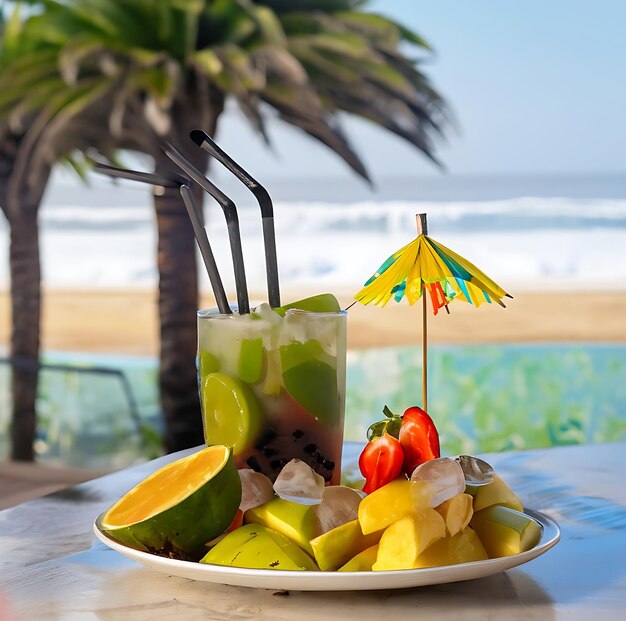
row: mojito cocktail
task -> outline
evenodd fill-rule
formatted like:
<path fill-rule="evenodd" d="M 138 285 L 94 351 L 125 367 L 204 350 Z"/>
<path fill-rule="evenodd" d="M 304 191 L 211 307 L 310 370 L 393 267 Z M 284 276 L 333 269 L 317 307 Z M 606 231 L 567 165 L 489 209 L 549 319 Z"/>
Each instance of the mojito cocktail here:
<path fill-rule="evenodd" d="M 249 315 L 224 315 L 214 311 L 198 311 L 198 369 L 205 438 L 207 444 L 224 444 L 233 446 L 238 468 L 250 468 L 262 472 L 273 480 L 284 465 L 294 458 L 305 461 L 328 482 L 339 485 L 344 415 L 346 358 L 346 312 L 309 312 L 300 310 L 274 311 L 267 305 L 262 305 Z"/>

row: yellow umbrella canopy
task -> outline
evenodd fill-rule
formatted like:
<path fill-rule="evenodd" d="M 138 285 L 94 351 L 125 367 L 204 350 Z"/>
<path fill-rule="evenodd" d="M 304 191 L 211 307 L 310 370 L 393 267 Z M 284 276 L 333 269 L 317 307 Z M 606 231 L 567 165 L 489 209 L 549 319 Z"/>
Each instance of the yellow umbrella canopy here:
<path fill-rule="evenodd" d="M 364 304 L 374 303 L 384 306 L 393 298 L 398 302 L 405 296 L 411 305 L 418 301 L 426 289 L 429 293 L 435 315 L 442 306 L 447 305 L 450 301 L 460 299 L 476 306 L 494 301 L 504 307 L 502 297 L 512 297 L 477 267 L 462 257 L 422 232 L 417 238 L 389 257 L 356 295 L 355 299 Z"/>
<path fill-rule="evenodd" d="M 423 399 L 425 411 L 427 406 L 426 383 L 426 348 L 427 344 L 426 313 L 426 291 L 429 295 L 434 314 L 454 300 L 463 300 L 477 307 L 486 302 L 490 303 L 495 302 L 504 308 L 503 297 L 512 297 L 496 283 L 472 263 L 427 235 L 426 214 L 417 214 L 418 237 L 389 257 L 356 295 L 355 299 L 364 304 L 373 303 L 384 307 L 392 298 L 399 303 L 405 296 L 411 306 L 422 297 L 423 303 Z"/>

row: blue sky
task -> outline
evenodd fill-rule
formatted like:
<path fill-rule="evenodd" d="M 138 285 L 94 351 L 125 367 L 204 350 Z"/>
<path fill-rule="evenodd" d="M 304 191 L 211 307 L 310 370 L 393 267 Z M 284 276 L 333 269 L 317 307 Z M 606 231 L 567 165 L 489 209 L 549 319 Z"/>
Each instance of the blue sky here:
<path fill-rule="evenodd" d="M 439 152 L 449 171 L 461 174 L 537 173 L 554 174 L 618 172 L 626 171 L 626 43 L 626 2 L 622 0 L 528 0 L 521 2 L 487 0 L 379 0 L 370 3 L 370 10 L 387 14 L 419 32 L 437 50 L 426 69 L 434 83 L 450 102 L 460 125 L 459 133 L 451 132 Z M 224 118 L 217 139 L 235 153 L 245 152 L 245 159 L 260 177 L 269 178 L 287 173 L 295 176 L 350 175 L 337 158 L 309 139 L 277 124 L 271 128 L 276 154 L 269 153 L 244 125 L 240 114 L 233 111 Z M 344 124 L 375 176 L 398 174 L 439 174 L 410 146 L 365 122 L 350 120 Z"/>

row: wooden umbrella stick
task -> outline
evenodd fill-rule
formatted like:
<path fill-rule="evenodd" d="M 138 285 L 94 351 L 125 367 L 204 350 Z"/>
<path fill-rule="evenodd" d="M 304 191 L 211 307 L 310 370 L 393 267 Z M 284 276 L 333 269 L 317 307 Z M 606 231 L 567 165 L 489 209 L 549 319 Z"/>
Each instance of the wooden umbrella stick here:
<path fill-rule="evenodd" d="M 422 381 L 423 403 L 423 408 L 425 412 L 428 412 L 427 401 L 427 309 L 426 290 L 425 287 L 422 293 L 422 313 L 423 317 L 422 328 L 423 333 L 422 346 Z"/>
<path fill-rule="evenodd" d="M 427 401 L 427 310 L 426 289 L 425 282 L 422 285 L 422 369 L 422 381 L 423 407 L 424 411 L 428 412 Z M 428 235 L 427 220 L 427 213 L 416 214 L 416 220 L 418 235 Z"/>

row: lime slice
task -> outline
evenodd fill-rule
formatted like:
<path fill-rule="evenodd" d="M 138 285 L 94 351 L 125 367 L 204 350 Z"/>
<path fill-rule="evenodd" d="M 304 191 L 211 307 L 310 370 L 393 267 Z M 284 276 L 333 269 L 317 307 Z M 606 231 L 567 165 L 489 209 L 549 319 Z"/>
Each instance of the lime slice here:
<path fill-rule="evenodd" d="M 284 316 L 287 310 L 294 309 L 312 312 L 339 312 L 341 309 L 339 304 L 335 296 L 329 293 L 325 293 L 299 300 L 283 306 L 273 309 L 279 315 Z"/>
<path fill-rule="evenodd" d="M 204 433 L 207 445 L 220 444 L 233 447 L 234 455 L 240 454 L 252 446 L 261 430 L 263 419 L 262 411 L 257 399 L 249 387 L 244 383 L 221 372 L 207 374 L 202 380 L 202 406 Z"/>
<path fill-rule="evenodd" d="M 241 483 L 230 448 L 223 446 L 212 446 L 169 464 L 147 477 L 116 502 L 99 520 L 100 528 L 114 539 L 127 546 L 148 552 L 164 552 L 176 558 L 195 557 L 205 542 L 212 539 L 226 530 L 235 515 L 241 499 Z"/>
<path fill-rule="evenodd" d="M 253 339 L 244 339 L 241 343 L 238 365 L 238 376 L 244 381 L 250 384 L 256 383 L 260 380 L 264 364 L 265 353 L 263 345 L 263 339 L 260 337 Z"/>

